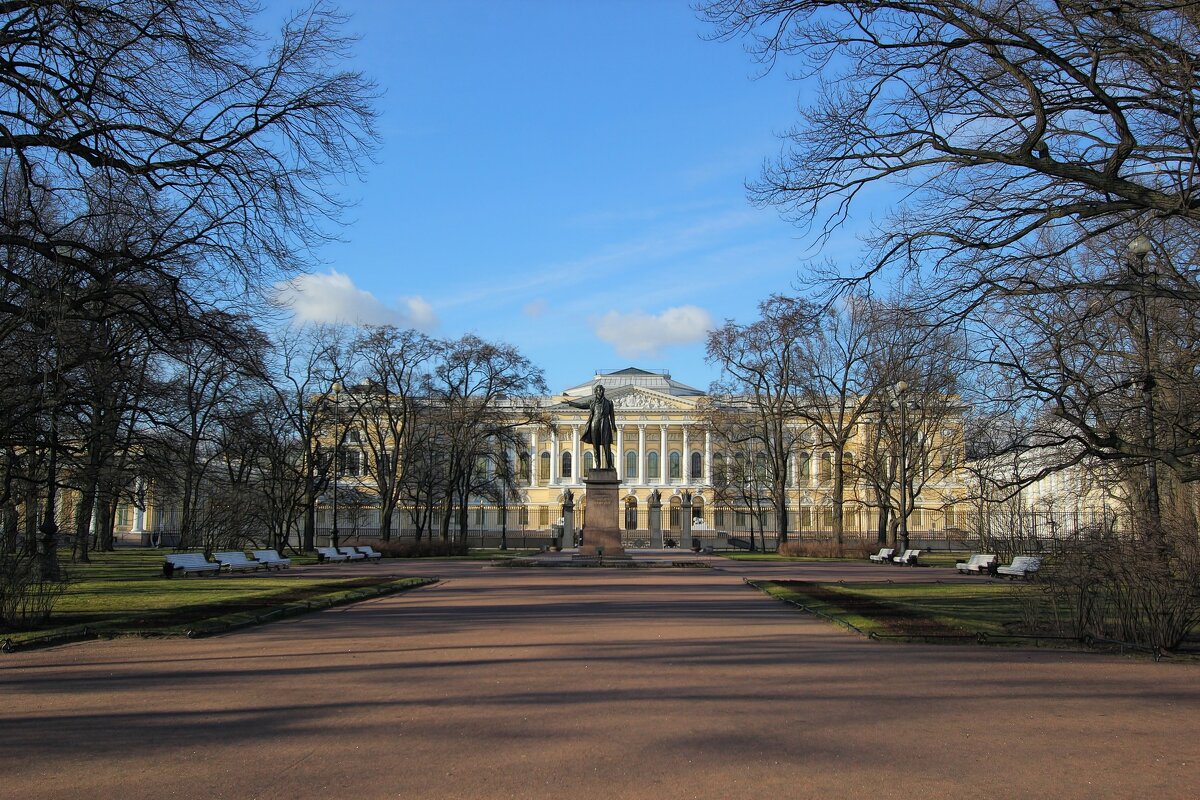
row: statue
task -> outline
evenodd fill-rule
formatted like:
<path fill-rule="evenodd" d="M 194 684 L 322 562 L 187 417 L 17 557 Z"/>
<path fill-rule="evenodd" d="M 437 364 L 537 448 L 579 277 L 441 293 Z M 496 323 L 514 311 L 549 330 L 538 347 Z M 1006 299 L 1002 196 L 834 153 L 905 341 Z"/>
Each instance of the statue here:
<path fill-rule="evenodd" d="M 605 397 L 605 387 L 596 383 L 593 399 L 578 401 L 567 400 L 568 405 L 578 408 L 589 408 L 589 415 L 581 441 L 592 445 L 597 468 L 610 470 L 615 469 L 612 447 L 615 428 L 615 408 L 612 402 Z"/>

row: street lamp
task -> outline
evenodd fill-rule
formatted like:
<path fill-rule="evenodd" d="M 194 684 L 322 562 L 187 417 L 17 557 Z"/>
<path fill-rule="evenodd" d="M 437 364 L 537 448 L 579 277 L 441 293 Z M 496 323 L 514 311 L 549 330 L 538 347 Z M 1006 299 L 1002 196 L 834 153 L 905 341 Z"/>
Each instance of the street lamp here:
<path fill-rule="evenodd" d="M 334 433 L 335 439 L 333 451 L 332 475 L 333 481 L 333 517 L 330 538 L 330 546 L 336 548 L 339 544 L 338 521 L 338 492 L 339 474 L 340 434 L 339 429 L 340 395 L 343 390 L 343 383 L 339 380 L 334 380 L 331 389 L 334 395 L 335 406 L 334 415 Z"/>
<path fill-rule="evenodd" d="M 899 483 L 900 490 L 899 503 L 899 527 L 900 547 L 901 551 L 907 550 L 909 543 L 907 520 L 908 469 L 907 458 L 907 401 L 903 398 L 908 386 L 906 381 L 900 380 L 893 385 L 894 398 L 891 403 L 892 408 L 899 411 L 900 424 Z"/>
<path fill-rule="evenodd" d="M 1143 234 L 1139 234 L 1127 244 L 1129 266 L 1139 285 L 1140 315 L 1140 330 L 1143 374 L 1142 389 L 1145 420 L 1145 439 L 1150 455 L 1147 459 L 1147 511 L 1152 525 L 1158 527 L 1160 516 L 1157 464 L 1154 454 L 1156 448 L 1156 436 L 1154 418 L 1154 390 L 1156 382 L 1152 366 L 1151 353 L 1152 344 L 1149 320 L 1149 296 L 1147 282 L 1154 280 L 1155 272 L 1153 264 L 1147 257 L 1153 249 L 1153 242 Z"/>

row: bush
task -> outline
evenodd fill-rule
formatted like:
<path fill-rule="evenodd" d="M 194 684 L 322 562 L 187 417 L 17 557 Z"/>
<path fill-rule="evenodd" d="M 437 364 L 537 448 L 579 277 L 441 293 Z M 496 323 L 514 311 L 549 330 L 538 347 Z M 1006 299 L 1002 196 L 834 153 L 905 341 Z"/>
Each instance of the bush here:
<path fill-rule="evenodd" d="M 65 591 L 68 584 L 66 574 L 60 569 L 57 577 L 46 579 L 42 577 L 40 560 L 36 557 L 27 555 L 0 556 L 0 624 L 13 628 L 24 628 L 35 627 L 49 618 L 55 604 Z"/>
<path fill-rule="evenodd" d="M 369 544 L 387 557 L 396 558 L 406 558 L 460 556 L 466 556 L 470 552 L 467 544 L 461 542 L 424 539 L 420 541 L 406 539 L 383 541 L 379 540 L 357 541 L 345 543 L 354 545 L 363 544 Z"/>
<path fill-rule="evenodd" d="M 799 557 L 828 558 L 866 558 L 879 550 L 874 540 L 858 539 L 847 539 L 840 543 L 832 539 L 810 540 L 801 540 L 793 539 L 781 544 L 777 550 L 780 555 Z"/>
<path fill-rule="evenodd" d="M 1117 641 L 1156 651 L 1177 649 L 1200 622 L 1200 539 L 1194 529 L 1176 526 L 1120 533 L 1102 529 L 1085 529 L 1068 538 L 1053 541 L 1053 547 L 1030 586 L 1019 588 L 1027 627 L 1061 635 Z"/>

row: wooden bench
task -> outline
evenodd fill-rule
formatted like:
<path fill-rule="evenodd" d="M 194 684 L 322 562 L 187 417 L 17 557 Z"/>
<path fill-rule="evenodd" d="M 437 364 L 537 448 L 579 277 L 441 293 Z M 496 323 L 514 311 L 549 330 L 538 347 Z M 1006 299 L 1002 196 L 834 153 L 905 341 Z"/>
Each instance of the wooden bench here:
<path fill-rule="evenodd" d="M 895 552 L 895 548 L 882 548 L 877 554 L 869 556 L 869 560 L 876 563 L 890 563 L 891 560 Z"/>
<path fill-rule="evenodd" d="M 992 554 L 972 554 L 967 562 L 959 562 L 955 564 L 956 569 L 962 574 L 975 573 L 991 573 L 993 569 L 998 562 L 996 555 Z"/>
<path fill-rule="evenodd" d="M 346 546 L 337 548 L 339 552 L 343 554 L 349 561 L 366 560 L 366 556 L 353 547 Z"/>
<path fill-rule="evenodd" d="M 282 569 L 286 567 L 290 567 L 291 559 L 280 556 L 277 550 L 253 550 L 252 553 L 254 559 L 263 564 L 265 568 L 269 569 L 274 566 L 277 569 Z"/>
<path fill-rule="evenodd" d="M 256 571 L 261 568 L 265 568 L 265 565 L 261 562 L 247 558 L 244 552 L 238 551 L 226 551 L 214 553 L 214 558 L 218 561 L 221 566 L 226 568 L 230 572 L 238 571 L 243 572 L 252 571 Z"/>
<path fill-rule="evenodd" d="M 348 556 L 340 552 L 337 548 L 331 547 L 316 547 L 319 562 L 342 562 L 350 560 Z"/>
<path fill-rule="evenodd" d="M 208 562 L 203 553 L 174 553 L 165 555 L 163 570 L 166 577 L 171 577 L 177 572 L 185 576 L 189 573 L 201 574 L 206 573 L 218 574 L 221 568 L 219 563 Z"/>
<path fill-rule="evenodd" d="M 377 551 L 370 545 L 363 546 L 356 546 L 358 551 L 369 560 L 378 560 L 382 559 L 383 555 L 382 553 Z"/>
<path fill-rule="evenodd" d="M 1000 566 L 996 571 L 998 575 L 1002 575 L 1012 579 L 1019 577 L 1024 579 L 1028 579 L 1029 575 L 1036 572 L 1040 569 L 1040 558 L 1036 557 L 1022 556 L 1018 556 L 1013 559 L 1012 563 L 1006 566 Z"/>

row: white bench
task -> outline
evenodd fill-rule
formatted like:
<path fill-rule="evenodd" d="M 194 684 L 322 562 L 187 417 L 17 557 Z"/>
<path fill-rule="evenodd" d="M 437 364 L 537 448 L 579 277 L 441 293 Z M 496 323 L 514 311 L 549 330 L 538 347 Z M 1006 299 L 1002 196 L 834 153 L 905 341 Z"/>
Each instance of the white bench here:
<path fill-rule="evenodd" d="M 254 558 L 268 569 L 272 567 L 279 569 L 290 567 L 291 559 L 280 556 L 277 550 L 253 550 L 252 554 Z"/>
<path fill-rule="evenodd" d="M 1012 563 L 1006 566 L 1000 566 L 997 570 L 997 575 L 1003 575 L 1012 579 L 1019 577 L 1027 579 L 1030 574 L 1036 572 L 1040 569 L 1040 558 L 1025 556 L 1018 556 L 1013 559 Z"/>
<path fill-rule="evenodd" d="M 350 560 L 348 556 L 340 552 L 337 548 L 331 547 L 317 547 L 316 550 L 320 561 L 327 562 L 341 562 Z"/>
<path fill-rule="evenodd" d="M 918 549 L 909 549 L 904 551 L 901 555 L 894 558 L 894 563 L 909 566 L 917 566 L 919 557 L 922 551 Z"/>
<path fill-rule="evenodd" d="M 353 547 L 346 546 L 337 548 L 339 552 L 343 554 L 350 561 L 364 560 L 368 557 Z"/>
<path fill-rule="evenodd" d="M 363 546 L 356 546 L 358 551 L 369 560 L 378 560 L 382 559 L 383 555 L 382 553 L 377 551 L 370 545 Z"/>
<path fill-rule="evenodd" d="M 220 564 L 207 561 L 203 553 L 165 554 L 164 573 L 169 577 L 177 571 L 185 576 L 189 573 L 201 574 L 206 573 L 218 574 L 221 568 Z"/>
<path fill-rule="evenodd" d="M 992 566 L 998 562 L 997 557 L 993 554 L 972 554 L 967 562 L 959 562 L 955 564 L 956 569 L 961 573 L 965 574 L 970 573 L 990 573 Z"/>
<path fill-rule="evenodd" d="M 881 563 L 890 563 L 891 560 L 895 552 L 895 548 L 882 548 L 877 554 L 869 556 L 869 558 L 872 562 Z"/>
<path fill-rule="evenodd" d="M 260 562 L 247 558 L 244 552 L 238 551 L 214 552 L 214 558 L 218 561 L 221 566 L 226 568 L 229 572 L 239 571 L 243 572 L 250 571 L 255 571 L 266 566 Z"/>

